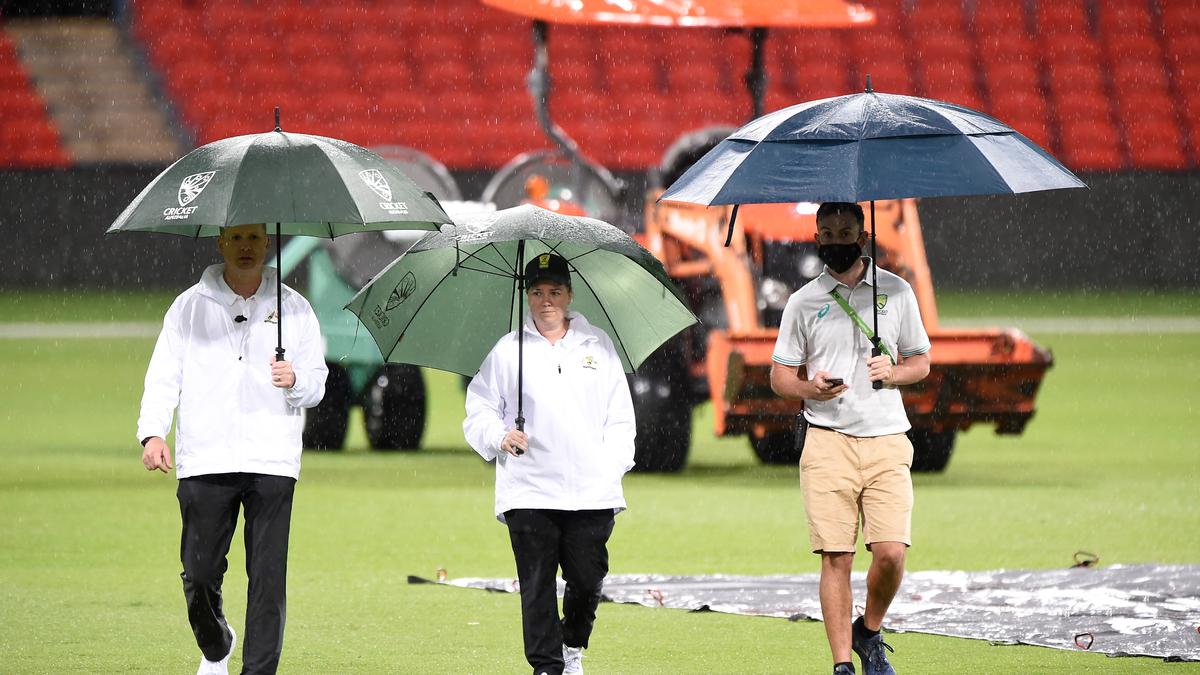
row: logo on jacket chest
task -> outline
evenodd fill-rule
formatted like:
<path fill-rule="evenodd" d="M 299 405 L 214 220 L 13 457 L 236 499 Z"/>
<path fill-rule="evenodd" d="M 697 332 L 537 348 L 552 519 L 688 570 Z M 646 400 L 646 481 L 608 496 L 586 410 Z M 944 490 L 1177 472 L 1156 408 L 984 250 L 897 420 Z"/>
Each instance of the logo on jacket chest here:
<path fill-rule="evenodd" d="M 581 365 L 582 368 L 592 370 L 596 370 L 599 364 L 598 360 L 592 355 L 587 355 L 582 358 Z"/>

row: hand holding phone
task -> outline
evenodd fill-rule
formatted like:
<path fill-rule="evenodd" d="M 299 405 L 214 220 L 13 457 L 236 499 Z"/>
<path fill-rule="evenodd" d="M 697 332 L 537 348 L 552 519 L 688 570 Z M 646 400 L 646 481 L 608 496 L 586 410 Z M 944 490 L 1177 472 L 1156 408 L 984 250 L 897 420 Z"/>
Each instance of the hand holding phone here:
<path fill-rule="evenodd" d="M 844 380 L 841 378 L 834 378 L 830 377 L 825 379 L 825 381 L 829 386 L 831 388 L 835 388 L 844 384 Z"/>

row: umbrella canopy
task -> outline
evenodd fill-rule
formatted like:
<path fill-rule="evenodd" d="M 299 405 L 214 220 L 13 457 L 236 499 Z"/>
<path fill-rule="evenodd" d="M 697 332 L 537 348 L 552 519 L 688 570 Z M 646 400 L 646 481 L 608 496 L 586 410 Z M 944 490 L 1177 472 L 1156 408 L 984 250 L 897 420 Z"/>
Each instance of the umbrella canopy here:
<path fill-rule="evenodd" d="M 105 233 L 156 232 L 195 237 L 218 236 L 222 227 L 259 223 L 274 224 L 277 270 L 280 266 L 280 234 L 330 237 L 357 232 L 394 229 L 437 230 L 439 225 L 453 222 L 436 201 L 380 156 L 356 145 L 333 138 L 282 132 L 278 125 L 278 107 L 274 132 L 226 138 L 193 150 L 160 173 L 124 210 Z M 285 359 L 282 344 L 282 275 L 277 275 L 278 361 Z"/>
<path fill-rule="evenodd" d="M 631 372 L 671 337 L 697 321 L 658 260 L 618 228 L 595 219 L 562 215 L 527 204 L 493 213 L 436 234 L 429 234 L 382 271 L 346 305 L 370 331 L 386 360 L 431 367 L 472 376 L 500 337 L 519 327 L 523 315 L 522 262 L 549 251 L 567 258 L 573 275 L 573 308 L 611 336 L 626 372 Z"/>
<path fill-rule="evenodd" d="M 803 103 L 765 115 L 744 125 L 704 156 L 665 191 L 660 200 L 710 205 L 810 201 L 862 201 L 897 198 L 1008 194 L 1087 186 L 1050 154 L 1007 125 L 987 115 L 959 105 L 927 99 L 868 91 L 863 93 Z"/>
<path fill-rule="evenodd" d="M 222 139 L 193 150 L 162 172 L 125 209 L 106 232 L 159 232 L 195 237 L 217 236 L 221 227 L 255 223 L 277 224 L 281 234 L 333 237 L 354 232 L 396 229 L 436 230 L 439 225 L 452 222 L 436 201 L 383 158 L 359 146 L 337 139 L 278 131 Z"/>
<path fill-rule="evenodd" d="M 485 4 L 540 20 L 564 23 L 705 27 L 842 27 L 874 24 L 874 13 L 860 4 L 843 0 L 690 0 L 686 2 L 664 2 L 660 0 L 626 0 L 620 3 L 609 0 L 574 0 L 570 3 L 559 0 L 484 0 Z"/>
<path fill-rule="evenodd" d="M 729 221 L 726 246 L 731 238 L 739 204 L 747 203 L 871 201 L 871 257 L 875 260 L 874 199 L 1005 194 L 1087 186 L 1050 154 L 997 119 L 959 105 L 929 99 L 873 92 L 868 76 L 866 92 L 799 104 L 755 119 L 733 133 L 694 164 L 661 195 L 660 200 L 710 205 L 735 205 Z M 873 356 L 882 353 L 878 334 L 878 301 L 874 305 Z M 872 294 L 878 285 L 872 280 Z"/>

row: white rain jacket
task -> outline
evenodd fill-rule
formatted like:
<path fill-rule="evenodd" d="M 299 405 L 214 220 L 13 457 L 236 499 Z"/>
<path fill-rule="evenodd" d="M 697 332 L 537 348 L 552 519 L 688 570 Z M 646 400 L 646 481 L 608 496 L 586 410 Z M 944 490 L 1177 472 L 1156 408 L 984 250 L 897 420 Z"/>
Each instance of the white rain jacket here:
<path fill-rule="evenodd" d="M 307 300 L 289 287 L 283 286 L 283 344 L 297 380 L 291 389 L 277 389 L 270 382 L 271 364 L 277 342 L 276 269 L 266 267 L 259 290 L 249 299 L 240 298 L 223 280 L 223 263 L 208 267 L 198 283 L 177 297 L 167 313 L 147 371 L 137 433 L 139 441 L 151 436 L 167 437 L 174 412 L 178 409 L 175 443 L 176 478 L 238 471 L 299 478 L 304 420 L 303 409 L 318 405 L 324 394 L 327 370 L 318 322 Z M 247 317 L 244 322 L 234 322 L 238 315 Z"/>
<path fill-rule="evenodd" d="M 496 460 L 495 515 L 503 522 L 503 512 L 516 508 L 568 510 L 625 509 L 621 478 L 634 464 L 635 419 L 631 397 L 621 363 L 609 336 L 575 312 L 568 312 L 570 323 L 566 335 L 553 345 L 537 331 L 528 314 L 524 326 L 524 417 L 530 450 L 518 458 L 499 450 L 507 430 L 515 428 L 518 354 L 517 332 L 502 337 L 486 358 L 467 390 L 464 434 L 469 444 L 486 460 Z"/>

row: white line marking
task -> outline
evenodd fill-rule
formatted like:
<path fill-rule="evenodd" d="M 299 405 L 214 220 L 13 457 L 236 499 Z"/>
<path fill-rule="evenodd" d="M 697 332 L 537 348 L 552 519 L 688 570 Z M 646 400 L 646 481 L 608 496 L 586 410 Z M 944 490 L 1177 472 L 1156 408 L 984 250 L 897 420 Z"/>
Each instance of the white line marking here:
<path fill-rule="evenodd" d="M 90 322 L 88 323 L 0 323 L 0 339 L 42 339 L 155 338 L 161 330 L 161 323 L 137 322 Z"/>

